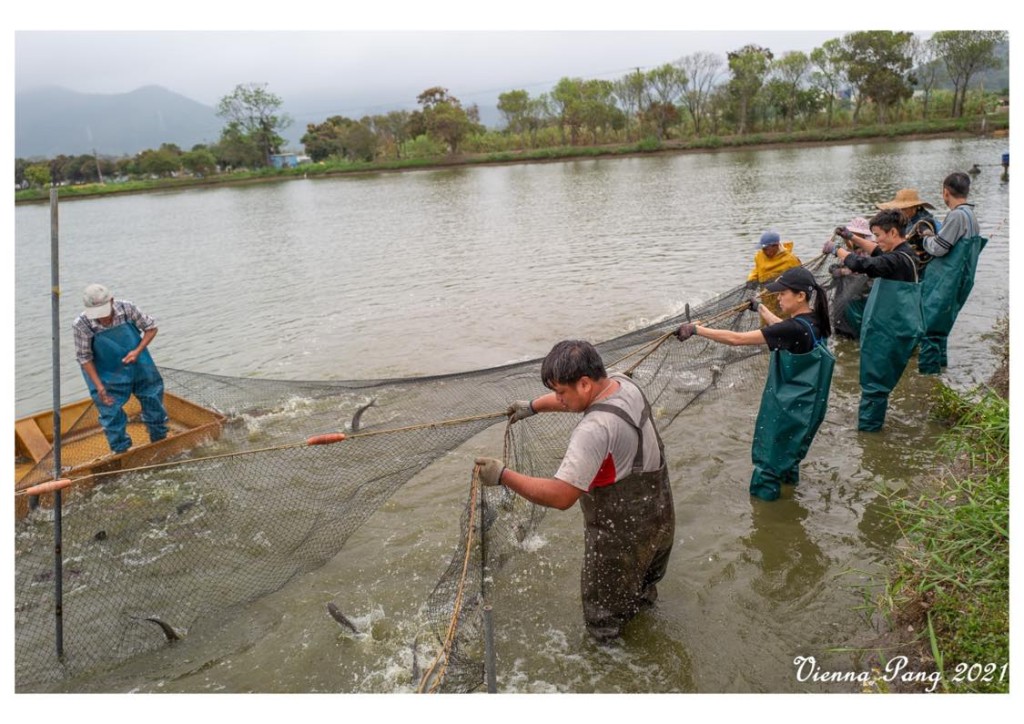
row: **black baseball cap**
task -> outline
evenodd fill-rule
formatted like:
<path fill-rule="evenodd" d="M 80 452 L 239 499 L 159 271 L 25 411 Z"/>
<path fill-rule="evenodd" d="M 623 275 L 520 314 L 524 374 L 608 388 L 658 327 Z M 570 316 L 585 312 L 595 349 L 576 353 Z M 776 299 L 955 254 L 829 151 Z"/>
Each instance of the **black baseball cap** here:
<path fill-rule="evenodd" d="M 817 281 L 814 275 L 809 271 L 802 267 L 793 267 L 783 272 L 781 276 L 766 285 L 766 290 L 772 292 L 780 292 L 786 289 L 805 292 L 809 297 L 817 285 Z"/>

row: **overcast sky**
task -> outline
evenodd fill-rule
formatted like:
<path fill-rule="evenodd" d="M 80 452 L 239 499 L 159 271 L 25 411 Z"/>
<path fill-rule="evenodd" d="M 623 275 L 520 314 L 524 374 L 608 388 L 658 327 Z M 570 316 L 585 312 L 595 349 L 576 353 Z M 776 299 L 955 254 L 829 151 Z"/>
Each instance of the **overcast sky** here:
<path fill-rule="evenodd" d="M 521 88 L 540 94 L 563 76 L 615 79 L 635 68 L 647 69 L 700 50 L 723 54 L 751 42 L 766 46 L 778 55 L 790 50 L 808 51 L 855 28 L 896 27 L 930 33 L 926 26 L 938 27 L 942 3 L 931 2 L 918 27 L 890 12 L 891 3 L 857 2 L 854 25 L 831 10 L 817 10 L 813 17 L 783 10 L 796 4 L 739 2 L 715 3 L 675 2 L 626 1 L 574 2 L 523 0 L 497 4 L 392 0 L 353 12 L 353 2 L 319 3 L 242 3 L 242 13 L 217 13 L 213 3 L 182 0 L 161 6 L 159 18 L 139 17 L 139 3 L 52 1 L 14 10 L 15 91 L 51 84 L 88 93 L 124 93 L 145 85 L 159 85 L 210 106 L 240 83 L 266 83 L 291 111 L 317 116 L 354 113 L 376 103 L 375 112 L 413 105 L 418 92 L 439 84 L 467 104 L 492 99 L 500 92 Z M 946 15 L 961 28 L 963 16 Z M 971 23 L 984 22 L 972 9 Z"/>

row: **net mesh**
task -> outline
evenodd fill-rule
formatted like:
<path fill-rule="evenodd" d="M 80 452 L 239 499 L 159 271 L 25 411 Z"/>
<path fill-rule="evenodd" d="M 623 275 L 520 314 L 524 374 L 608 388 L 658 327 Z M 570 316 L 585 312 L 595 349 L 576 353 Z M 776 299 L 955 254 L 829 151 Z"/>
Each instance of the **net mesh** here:
<path fill-rule="evenodd" d="M 56 656 L 54 519 L 51 493 L 40 496 L 42 506 L 17 519 L 15 528 L 16 686 L 19 691 L 47 690 L 74 676 L 110 668 L 187 635 L 199 620 L 259 599 L 336 556 L 352 533 L 405 483 L 441 457 L 492 425 L 505 423 L 508 403 L 541 395 L 540 359 L 497 368 L 428 378 L 299 382 L 228 377 L 162 368 L 167 392 L 220 414 L 224 422 L 204 431 L 204 444 L 161 464 L 133 461 L 130 470 L 97 468 L 62 493 L 63 656 Z M 484 611 L 489 589 L 542 520 L 545 511 L 503 488 L 479 488 L 466 470 L 469 493 L 450 563 L 421 609 L 434 658 L 419 684 L 420 691 L 470 692 L 484 683 Z M 681 323 L 691 321 L 741 331 L 758 328 L 758 316 L 744 310 L 750 292 L 740 286 L 671 318 L 596 345 L 610 371 L 627 372 L 642 388 L 662 429 L 697 401 L 722 394 L 745 381 L 761 381 L 767 356 L 762 347 L 729 347 L 696 336 L 682 345 L 670 335 Z M 537 415 L 505 428 L 505 458 L 508 465 L 529 475 L 550 477 L 556 470 L 578 415 Z M 830 292 L 834 306 L 842 289 L 825 256 L 806 265 Z M 297 420 L 307 435 L 346 430 L 349 439 L 336 444 L 312 445 L 294 439 Z M 69 441 L 96 424 L 95 410 L 85 409 L 64 424 Z M 53 458 L 43 456 L 18 486 L 52 479 Z M 84 461 L 109 455 L 104 441 L 93 436 L 92 447 L 76 453 Z M 146 442 L 143 425 L 134 419 L 136 442 Z"/>

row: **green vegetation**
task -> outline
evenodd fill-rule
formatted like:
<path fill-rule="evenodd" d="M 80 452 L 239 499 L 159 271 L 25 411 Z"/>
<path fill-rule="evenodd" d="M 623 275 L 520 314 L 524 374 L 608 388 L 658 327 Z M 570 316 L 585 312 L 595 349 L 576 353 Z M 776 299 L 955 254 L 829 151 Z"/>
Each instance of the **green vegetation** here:
<path fill-rule="evenodd" d="M 472 163 L 495 163 L 748 146 L 769 143 L 812 143 L 939 133 L 980 132 L 1009 128 L 1004 98 L 983 89 L 968 94 L 971 79 L 1003 66 L 1008 34 L 1002 31 L 941 31 L 926 39 L 909 32 L 858 31 L 828 40 L 809 54 L 794 50 L 777 57 L 770 49 L 751 43 L 725 56 L 700 51 L 646 71 L 638 69 L 616 80 L 562 77 L 549 92 L 533 97 L 523 88 L 500 93 L 496 106 L 507 124 L 499 131 L 482 126 L 477 105 L 465 106 L 443 86 L 430 87 L 417 96 L 418 110 L 397 110 L 356 120 L 337 115 L 307 126 L 301 142 L 312 165 L 274 170 L 291 118 L 279 112 L 284 102 L 259 83 L 241 84 L 220 100 L 216 113 L 227 122 L 217 143 L 196 146 L 186 152 L 169 142 L 120 160 L 89 154 L 47 160 L 15 158 L 16 201 L 43 200 L 48 184 L 60 184 L 64 196 L 86 196 L 223 182 L 232 183 L 303 176 Z"/>
<path fill-rule="evenodd" d="M 787 133 L 756 133 L 740 136 L 706 136 L 684 140 L 660 141 L 652 136 L 632 143 L 589 146 L 564 145 L 522 150 L 511 149 L 454 156 L 436 153 L 436 144 L 426 135 L 405 143 L 403 157 L 397 159 L 353 160 L 331 156 L 320 162 L 279 169 L 268 167 L 251 170 L 244 169 L 207 176 L 203 175 L 134 179 L 113 183 L 84 183 L 62 186 L 60 192 L 61 198 L 78 198 L 215 185 L 331 176 L 353 173 L 380 172 L 475 164 L 533 162 L 579 158 L 607 157 L 650 153 L 696 151 L 757 146 L 766 144 L 825 143 L 927 135 L 943 135 L 978 132 L 980 121 L 976 117 L 905 122 L 896 124 L 825 128 Z M 16 203 L 48 201 L 48 189 L 40 186 L 15 191 Z M 985 119 L 988 132 L 1009 128 L 1008 115 Z M 200 150 L 192 153 L 205 160 L 206 155 Z"/>
<path fill-rule="evenodd" d="M 953 425 L 943 440 L 941 451 L 949 464 L 936 486 L 915 499 L 903 498 L 892 500 L 892 515 L 906 537 L 906 543 L 892 571 L 886 606 L 894 619 L 927 633 L 928 640 L 919 642 L 942 675 L 942 690 L 953 692 L 1009 692 L 1009 402 L 1004 396 L 989 388 L 970 397 L 943 387 L 933 412 Z"/>

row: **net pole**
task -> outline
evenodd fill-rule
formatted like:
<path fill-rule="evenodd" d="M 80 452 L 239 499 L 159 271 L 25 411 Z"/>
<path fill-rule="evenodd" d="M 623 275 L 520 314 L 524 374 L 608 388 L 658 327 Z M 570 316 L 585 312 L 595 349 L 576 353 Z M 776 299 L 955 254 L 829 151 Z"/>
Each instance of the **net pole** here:
<path fill-rule="evenodd" d="M 485 658 L 484 663 L 487 693 L 496 693 L 496 680 L 492 609 L 487 595 L 488 565 L 486 541 L 486 528 L 488 519 L 485 486 L 481 485 L 479 489 L 481 512 L 479 528 L 480 532 L 481 572 L 481 596 L 482 600 Z"/>
<path fill-rule="evenodd" d="M 60 302 L 58 189 L 51 186 L 50 193 L 51 246 L 51 318 L 52 360 L 53 414 L 53 445 L 54 481 L 61 478 L 61 400 L 60 373 Z M 62 493 L 60 489 L 54 491 L 54 571 L 55 593 L 55 644 L 58 658 L 63 658 L 62 547 Z"/>

